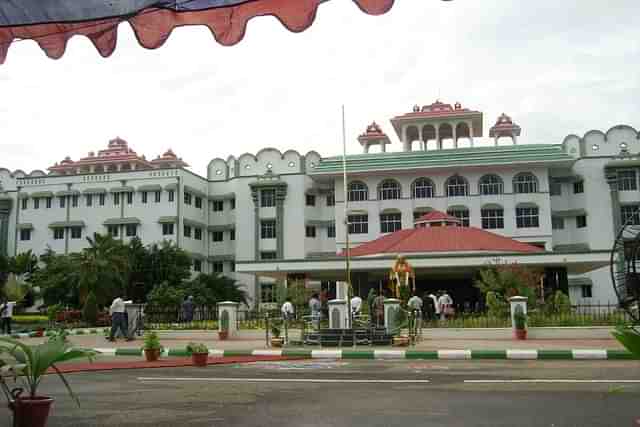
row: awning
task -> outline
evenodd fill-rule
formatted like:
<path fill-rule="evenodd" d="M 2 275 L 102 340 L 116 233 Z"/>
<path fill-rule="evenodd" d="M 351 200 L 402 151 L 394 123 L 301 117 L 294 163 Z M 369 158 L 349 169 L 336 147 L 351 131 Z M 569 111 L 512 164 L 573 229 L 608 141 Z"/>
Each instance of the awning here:
<path fill-rule="evenodd" d="M 201 197 L 207 197 L 206 193 L 202 192 L 202 191 L 190 186 L 186 185 L 184 187 L 184 191 L 195 195 Z"/>
<path fill-rule="evenodd" d="M 89 188 L 82 191 L 85 194 L 104 194 L 107 192 L 106 188 Z"/>
<path fill-rule="evenodd" d="M 177 223 L 177 216 L 163 216 L 158 219 L 158 223 L 163 224 L 173 223 Z"/>
<path fill-rule="evenodd" d="M 567 218 L 581 216 L 586 216 L 587 214 L 586 210 L 582 209 L 570 209 L 572 210 L 552 211 L 552 217 Z"/>
<path fill-rule="evenodd" d="M 135 191 L 134 187 L 128 186 L 124 186 L 120 187 L 115 187 L 110 189 L 109 191 L 112 193 L 120 193 L 133 192 Z"/>
<path fill-rule="evenodd" d="M 209 200 L 215 201 L 218 200 L 230 200 L 235 199 L 235 193 L 227 193 L 225 194 L 209 196 Z"/>
<path fill-rule="evenodd" d="M 60 228 L 81 227 L 85 227 L 85 225 L 84 221 L 60 221 L 56 222 L 50 223 L 48 227 L 53 229 L 54 228 Z"/>
<path fill-rule="evenodd" d="M 208 261 L 213 263 L 214 262 L 234 261 L 235 260 L 235 256 L 231 254 L 226 254 L 228 255 L 221 255 L 209 256 L 207 257 Z"/>
<path fill-rule="evenodd" d="M 177 183 L 173 183 L 165 185 L 164 189 L 167 190 L 177 190 L 178 186 Z"/>
<path fill-rule="evenodd" d="M 54 196 L 53 192 L 49 191 L 39 191 L 41 192 L 37 192 L 31 193 L 30 197 L 35 198 L 45 198 L 52 197 Z"/>
<path fill-rule="evenodd" d="M 568 277 L 568 286 L 572 287 L 573 286 L 593 286 L 593 283 L 591 279 L 587 277 Z"/>
<path fill-rule="evenodd" d="M 565 244 L 557 245 L 553 247 L 553 252 L 563 253 L 578 252 L 586 252 L 590 251 L 589 245 L 585 243 L 580 243 L 578 244 Z"/>
<path fill-rule="evenodd" d="M 140 224 L 141 222 L 139 218 L 133 217 L 129 217 L 127 218 L 111 218 L 106 220 L 103 224 L 106 225 L 119 225 L 136 224 Z"/>
<path fill-rule="evenodd" d="M 60 197 L 71 196 L 76 196 L 81 194 L 79 190 L 64 190 L 56 192 L 56 196 Z"/>
<path fill-rule="evenodd" d="M 203 228 L 207 228 L 207 225 L 201 222 L 185 218 L 183 220 L 183 224 L 186 226 L 196 227 Z"/>
<path fill-rule="evenodd" d="M 24 192 L 20 192 L 18 196 L 19 199 L 28 199 L 29 197 L 29 193 Z"/>
<path fill-rule="evenodd" d="M 199 260 L 202 261 L 206 259 L 207 258 L 203 255 L 198 253 L 188 252 L 187 253 L 191 259 Z"/>
<path fill-rule="evenodd" d="M 235 228 L 235 224 L 226 224 L 222 225 L 210 225 L 206 228 L 211 232 L 224 231 L 234 230 Z"/>
<path fill-rule="evenodd" d="M 35 227 L 33 227 L 33 224 L 29 223 L 20 223 L 22 224 L 18 224 L 17 228 L 20 230 L 31 230 Z"/>
<path fill-rule="evenodd" d="M 138 187 L 136 191 L 143 192 L 149 192 L 162 191 L 162 186 L 157 184 L 153 184 L 151 185 L 143 185 Z"/>
<path fill-rule="evenodd" d="M 307 226 L 313 226 L 322 228 L 326 228 L 330 226 L 335 225 L 335 221 L 333 220 L 309 220 L 305 222 L 306 227 Z"/>

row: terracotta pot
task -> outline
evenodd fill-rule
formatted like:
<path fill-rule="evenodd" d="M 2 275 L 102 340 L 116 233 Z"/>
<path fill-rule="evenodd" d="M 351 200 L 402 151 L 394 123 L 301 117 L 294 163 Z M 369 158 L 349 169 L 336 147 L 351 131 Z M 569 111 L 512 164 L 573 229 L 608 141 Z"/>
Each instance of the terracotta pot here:
<path fill-rule="evenodd" d="M 284 340 L 283 338 L 277 338 L 273 337 L 272 339 L 271 337 L 271 346 L 274 347 L 278 347 L 278 348 L 283 346 Z"/>
<path fill-rule="evenodd" d="M 206 367 L 207 365 L 209 353 L 193 353 L 192 356 L 192 362 L 194 366 L 202 367 Z"/>
<path fill-rule="evenodd" d="M 160 355 L 160 349 L 144 349 L 144 353 L 147 361 L 150 362 L 156 361 L 159 359 Z"/>
<path fill-rule="evenodd" d="M 220 331 L 218 332 L 219 340 L 226 340 L 228 337 L 228 331 Z"/>
<path fill-rule="evenodd" d="M 525 329 L 515 329 L 515 338 L 519 340 L 526 340 L 527 336 L 527 330 Z"/>
<path fill-rule="evenodd" d="M 27 397 L 19 397 L 15 402 L 14 407 L 15 427 L 46 427 L 50 409 L 53 402 L 52 398 L 41 396 L 37 396 L 33 398 Z"/>

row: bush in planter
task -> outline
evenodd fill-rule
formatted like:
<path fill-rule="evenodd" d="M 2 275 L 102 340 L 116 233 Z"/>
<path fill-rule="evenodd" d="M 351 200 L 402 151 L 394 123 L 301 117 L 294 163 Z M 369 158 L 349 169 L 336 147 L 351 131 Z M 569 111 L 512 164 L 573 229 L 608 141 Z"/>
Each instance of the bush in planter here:
<path fill-rule="evenodd" d="M 147 361 L 153 361 L 158 360 L 163 347 L 160 343 L 158 335 L 154 332 L 147 332 L 144 337 L 143 346 L 142 348 L 145 354 Z"/>
<path fill-rule="evenodd" d="M 94 293 L 90 292 L 87 297 L 85 303 L 83 310 L 83 318 L 85 322 L 92 326 L 97 325 L 98 311 L 98 306 L 96 297 Z"/>
<path fill-rule="evenodd" d="M 229 315 L 227 311 L 223 311 L 220 317 L 220 322 L 219 339 L 223 340 L 227 338 L 228 337 L 229 325 Z"/>
<path fill-rule="evenodd" d="M 526 337 L 527 317 L 523 310 L 522 306 L 519 305 L 515 307 L 514 314 L 514 323 L 516 335 L 517 339 L 525 339 Z"/>
<path fill-rule="evenodd" d="M 193 365 L 203 367 L 207 366 L 209 351 L 208 347 L 202 343 L 194 343 L 190 342 L 186 348 L 187 352 L 191 354 Z"/>
<path fill-rule="evenodd" d="M 23 382 L 26 395 L 19 394 L 12 406 L 17 426 L 44 426 L 48 417 L 49 409 L 54 399 L 38 395 L 38 388 L 47 370 L 51 367 L 59 376 L 73 400 L 80 406 L 79 400 L 74 393 L 66 379 L 55 364 L 67 361 L 86 357 L 91 361 L 98 352 L 87 349 L 75 348 L 61 336 L 55 336 L 42 344 L 30 346 L 12 338 L 0 337 L 0 355 L 6 354 L 12 357 L 12 361 L 0 360 L 0 366 L 6 363 L 15 376 Z"/>

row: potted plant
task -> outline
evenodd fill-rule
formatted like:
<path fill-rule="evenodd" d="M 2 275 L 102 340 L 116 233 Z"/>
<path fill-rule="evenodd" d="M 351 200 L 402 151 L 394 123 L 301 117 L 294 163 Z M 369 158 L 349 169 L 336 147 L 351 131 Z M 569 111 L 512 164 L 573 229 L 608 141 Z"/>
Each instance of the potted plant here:
<path fill-rule="evenodd" d="M 514 316 L 515 337 L 519 340 L 525 340 L 527 337 L 527 317 L 524 311 L 520 305 L 515 307 L 513 318 Z"/>
<path fill-rule="evenodd" d="M 162 348 L 159 339 L 158 335 L 154 332 L 147 332 L 144 337 L 143 349 L 147 362 L 157 361 L 159 359 Z"/>
<path fill-rule="evenodd" d="M 189 343 L 186 348 L 187 352 L 191 354 L 193 366 L 206 367 L 208 359 L 209 353 L 209 349 L 205 344 L 201 343 Z"/>
<path fill-rule="evenodd" d="M 229 322 L 229 317 L 227 312 L 223 311 L 221 315 L 220 322 L 220 328 L 218 332 L 219 338 L 219 340 L 225 340 L 228 338 Z"/>
<path fill-rule="evenodd" d="M 280 328 L 275 325 L 271 327 L 271 332 L 272 336 L 270 341 L 272 347 L 282 347 L 284 343 L 284 339 L 280 337 L 281 333 L 281 332 Z"/>
<path fill-rule="evenodd" d="M 75 348 L 61 336 L 50 338 L 47 342 L 37 345 L 27 345 L 17 340 L 6 337 L 0 337 L 0 355 L 7 354 L 13 357 L 12 361 L 0 359 L 0 366 L 6 364 L 15 379 L 19 379 L 25 387 L 10 390 L 9 405 L 14 414 L 14 426 L 21 427 L 42 427 L 46 426 L 50 408 L 53 402 L 52 398 L 38 394 L 38 387 L 49 368 L 53 369 L 59 376 L 71 396 L 79 407 L 79 401 L 63 374 L 57 368 L 56 364 L 67 361 L 86 357 L 91 361 L 98 352 L 87 349 Z"/>

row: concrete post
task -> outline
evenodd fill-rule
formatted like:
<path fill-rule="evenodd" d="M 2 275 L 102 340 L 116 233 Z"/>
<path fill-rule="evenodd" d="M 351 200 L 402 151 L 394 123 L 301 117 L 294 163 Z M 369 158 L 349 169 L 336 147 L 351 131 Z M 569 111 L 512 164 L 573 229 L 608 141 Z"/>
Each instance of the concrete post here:
<path fill-rule="evenodd" d="M 217 304 L 218 310 L 218 330 L 221 331 L 221 320 L 223 316 L 223 313 L 225 313 L 229 320 L 228 329 L 228 336 L 232 337 L 237 334 L 237 318 L 239 303 L 230 301 L 225 301 Z"/>
<path fill-rule="evenodd" d="M 514 296 L 509 299 L 510 303 L 510 312 L 512 324 L 512 329 L 516 330 L 515 329 L 515 324 L 514 317 L 515 311 L 518 306 L 522 307 L 523 312 L 526 316 L 527 312 L 527 298 L 520 296 Z"/>
<path fill-rule="evenodd" d="M 347 303 L 346 299 L 336 299 L 328 301 L 329 317 L 329 325 L 330 329 L 349 329 L 350 319 L 347 309 Z"/>
<path fill-rule="evenodd" d="M 384 300 L 384 325 L 387 333 L 391 333 L 393 331 L 399 326 L 397 316 L 400 310 L 400 306 L 401 300 L 393 298 L 389 298 Z"/>
<path fill-rule="evenodd" d="M 348 286 L 347 282 L 341 281 L 337 281 L 336 284 L 336 300 L 346 300 L 348 297 Z"/>

